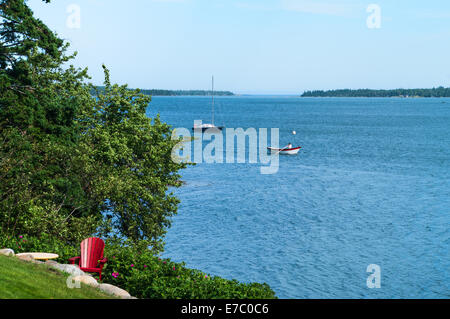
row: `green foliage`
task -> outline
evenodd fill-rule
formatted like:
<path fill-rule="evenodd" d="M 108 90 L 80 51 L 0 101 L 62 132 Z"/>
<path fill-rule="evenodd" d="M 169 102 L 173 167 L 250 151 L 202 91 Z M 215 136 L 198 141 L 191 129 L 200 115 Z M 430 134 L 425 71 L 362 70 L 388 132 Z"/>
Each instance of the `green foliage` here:
<path fill-rule="evenodd" d="M 54 253 L 59 255 L 57 261 L 65 264 L 69 258 L 79 256 L 79 248 L 64 242 L 62 242 L 54 237 L 44 234 L 40 236 L 18 235 L 13 237 L 8 235 L 0 234 L 0 247 L 6 247 L 14 250 L 15 253 L 38 252 Z"/>
<path fill-rule="evenodd" d="M 438 87 L 439 88 L 425 89 L 405 89 L 383 90 L 360 89 L 356 90 L 346 89 L 326 91 L 308 91 L 303 93 L 301 97 L 450 97 L 450 88 Z"/>
<path fill-rule="evenodd" d="M 197 270 L 186 268 L 184 263 L 176 263 L 168 259 L 162 259 L 155 256 L 150 251 L 135 247 L 131 244 L 127 245 L 109 242 L 107 246 L 106 255 L 109 260 L 104 269 L 103 281 L 116 285 L 130 292 L 130 294 L 139 298 L 160 299 L 272 299 L 277 297 L 267 284 L 251 283 L 241 283 L 236 280 L 229 280 L 207 274 Z"/>
<path fill-rule="evenodd" d="M 100 213 L 84 212 L 79 209 L 93 205 L 88 200 L 74 166 L 73 150 L 81 133 L 80 125 L 76 122 L 91 98 L 89 89 L 81 84 L 87 77 L 86 70 L 76 69 L 72 66 L 62 68 L 73 56 L 66 56 L 67 45 L 51 31 L 38 19 L 34 18 L 32 13 L 23 0 L 1 0 L 0 5 L 0 66 L 0 152 L 0 216 L 1 230 L 10 234 L 24 233 L 35 235 L 45 232 L 61 238 L 72 238 L 76 241 L 96 227 L 92 224 L 100 221 Z M 70 230 L 80 224 L 80 217 L 86 226 L 79 236 L 74 236 Z"/>
<path fill-rule="evenodd" d="M 152 120 L 145 114 L 151 98 L 136 91 L 129 91 L 126 86 L 110 85 L 109 72 L 105 66 L 105 89 L 97 94 L 94 106 L 83 123 L 84 131 L 81 137 L 77 154 L 81 161 L 78 173 L 86 182 L 93 197 L 101 200 L 104 204 L 103 208 L 111 224 L 113 234 L 117 232 L 134 241 L 148 240 L 155 251 L 161 251 L 163 246 L 162 238 L 170 224 L 170 218 L 176 213 L 179 201 L 173 194 L 168 192 L 169 187 L 179 187 L 181 177 L 177 172 L 187 165 L 183 163 L 177 163 L 172 160 L 172 150 L 179 141 L 172 139 L 172 131 L 169 125 L 162 123 L 158 115 Z"/>

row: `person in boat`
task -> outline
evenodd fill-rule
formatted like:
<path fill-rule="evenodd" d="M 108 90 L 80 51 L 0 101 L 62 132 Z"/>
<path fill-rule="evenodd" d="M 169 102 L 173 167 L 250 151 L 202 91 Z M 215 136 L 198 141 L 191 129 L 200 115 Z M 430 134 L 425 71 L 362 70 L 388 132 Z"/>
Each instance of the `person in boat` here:
<path fill-rule="evenodd" d="M 290 142 L 287 147 L 287 149 L 292 149 L 292 145 Z"/>

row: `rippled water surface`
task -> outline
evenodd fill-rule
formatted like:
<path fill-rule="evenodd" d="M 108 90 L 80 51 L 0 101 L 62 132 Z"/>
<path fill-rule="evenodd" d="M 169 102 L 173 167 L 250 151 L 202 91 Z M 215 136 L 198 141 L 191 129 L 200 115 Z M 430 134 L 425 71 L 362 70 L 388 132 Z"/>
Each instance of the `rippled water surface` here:
<path fill-rule="evenodd" d="M 450 298 L 450 99 L 303 99 L 291 97 L 222 97 L 216 99 L 217 123 L 229 127 L 280 128 L 280 144 L 293 142 L 304 147 L 297 157 L 280 157 L 280 171 L 274 175 L 260 175 L 260 164 L 200 164 L 182 171 L 186 185 L 175 192 L 181 200 L 179 211 L 167 235 L 165 256 L 212 274 L 248 282 L 267 282 L 281 298 Z M 191 128 L 195 119 L 210 119 L 210 99 L 198 97 L 154 97 L 149 109 L 149 116 L 159 111 L 162 119 L 175 127 Z M 366 285 L 368 264 L 378 264 L 381 268 L 381 289 L 368 289 Z M 295 140 L 289 133 L 293 130 L 298 131 Z"/>

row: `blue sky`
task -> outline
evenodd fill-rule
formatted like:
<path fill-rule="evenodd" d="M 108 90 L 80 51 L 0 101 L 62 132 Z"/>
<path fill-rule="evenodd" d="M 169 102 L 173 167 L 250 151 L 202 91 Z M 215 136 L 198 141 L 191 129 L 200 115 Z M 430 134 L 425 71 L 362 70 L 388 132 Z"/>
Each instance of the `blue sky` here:
<path fill-rule="evenodd" d="M 130 87 L 169 89 L 209 89 L 211 75 L 215 75 L 216 89 L 229 90 L 237 93 L 282 94 L 299 93 L 313 89 L 358 88 L 404 88 L 450 86 L 450 1 L 438 0 L 419 1 L 415 0 L 335 0 L 76 0 L 53 0 L 50 5 L 38 0 L 28 0 L 29 4 L 37 16 L 71 44 L 72 49 L 79 52 L 74 65 L 88 67 L 94 84 L 101 84 L 103 77 L 101 65 L 105 63 L 111 70 L 112 80 L 118 83 L 128 83 Z M 381 10 L 381 28 L 369 29 L 366 22 L 371 13 L 366 11 L 369 4 L 377 4 Z M 80 8 L 80 28 L 69 28 L 67 22 L 75 11 L 67 11 L 72 3 Z"/>

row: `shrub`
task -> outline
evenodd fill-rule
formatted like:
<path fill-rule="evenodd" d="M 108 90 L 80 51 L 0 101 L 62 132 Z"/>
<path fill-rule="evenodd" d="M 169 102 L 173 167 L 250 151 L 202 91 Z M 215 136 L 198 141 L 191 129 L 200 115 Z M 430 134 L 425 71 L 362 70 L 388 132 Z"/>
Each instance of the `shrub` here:
<path fill-rule="evenodd" d="M 114 245 L 108 244 L 106 253 L 109 260 L 104 270 L 103 281 L 116 285 L 128 291 L 133 295 L 139 298 L 160 299 L 269 299 L 276 298 L 274 291 L 266 284 L 252 283 L 241 283 L 236 280 L 229 280 L 207 274 L 198 270 L 186 268 L 184 263 L 176 263 L 168 259 L 162 259 L 155 256 L 148 250 L 143 251 L 130 245 Z"/>
<path fill-rule="evenodd" d="M 15 253 L 36 252 L 43 252 L 54 253 L 59 255 L 58 262 L 63 263 L 67 263 L 68 258 L 78 256 L 80 250 L 70 245 L 64 243 L 46 234 L 43 234 L 39 237 L 25 235 L 21 235 L 14 237 L 9 237 L 4 235 L 0 235 L 0 248 L 8 248 L 13 249 Z"/>

